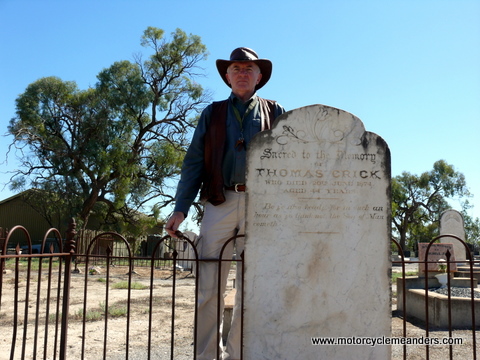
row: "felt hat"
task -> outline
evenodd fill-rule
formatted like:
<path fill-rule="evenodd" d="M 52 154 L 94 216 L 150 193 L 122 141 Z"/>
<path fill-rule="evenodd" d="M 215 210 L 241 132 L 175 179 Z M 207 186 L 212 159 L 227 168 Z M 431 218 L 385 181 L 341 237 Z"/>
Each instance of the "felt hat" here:
<path fill-rule="evenodd" d="M 227 70 L 230 65 L 235 62 L 253 62 L 259 67 L 262 74 L 262 77 L 259 83 L 256 85 L 255 90 L 257 90 L 264 86 L 267 83 L 271 76 L 272 70 L 272 62 L 267 59 L 259 59 L 257 54 L 254 50 L 244 47 L 234 49 L 230 56 L 230 60 L 225 60 L 219 59 L 215 62 L 220 75 L 226 84 L 231 87 L 226 77 Z"/>

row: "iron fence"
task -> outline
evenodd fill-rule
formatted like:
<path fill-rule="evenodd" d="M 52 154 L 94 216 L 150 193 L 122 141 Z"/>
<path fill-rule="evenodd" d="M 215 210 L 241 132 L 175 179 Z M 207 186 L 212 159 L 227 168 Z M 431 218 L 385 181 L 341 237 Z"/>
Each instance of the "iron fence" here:
<path fill-rule="evenodd" d="M 22 254 L 20 246 L 10 247 L 8 235 L 2 245 L 0 283 L 0 355 L 12 359 L 194 359 L 196 350 L 198 274 L 201 262 L 214 260 L 199 260 L 195 239 L 182 235 L 177 240 L 166 237 L 158 238 L 148 252 L 140 250 L 140 255 L 134 256 L 129 241 L 117 233 L 101 233 L 91 239 L 84 253 L 77 253 L 75 246 L 76 227 L 72 221 L 64 241 L 56 229 L 49 229 L 44 239 L 59 238 L 56 250 L 34 254 Z M 394 304 L 392 321 L 400 321 L 402 325 L 398 336 L 408 338 L 413 336 L 429 338 L 440 333 L 453 339 L 457 335 L 468 339 L 467 348 L 468 358 L 477 359 L 477 335 L 480 306 L 474 296 L 477 286 L 475 278 L 480 261 L 475 259 L 464 242 L 466 249 L 469 274 L 462 287 L 470 290 L 470 296 L 466 300 L 470 313 L 470 326 L 458 328 L 455 324 L 455 297 L 449 291 L 455 287 L 454 277 L 448 280 L 446 300 L 448 311 L 447 325 L 438 326 L 432 319 L 431 290 L 438 284 L 428 274 L 429 259 L 406 259 L 396 241 L 391 242 L 398 248 L 399 257 L 391 261 L 399 274 L 393 296 Z M 427 344 L 414 348 L 406 344 L 394 346 L 392 359 L 425 358 L 436 356 L 437 347 Z M 231 318 L 235 271 L 232 266 L 226 293 L 217 298 L 217 317 Z M 423 320 L 409 312 L 415 305 L 409 296 L 412 291 L 424 293 Z M 412 286 L 409 282 L 407 268 L 421 263 L 425 266 L 426 274 Z M 224 321 L 217 333 L 218 343 L 224 343 L 222 333 L 228 332 L 228 321 Z M 243 263 L 243 257 L 218 260 L 219 266 L 229 266 L 232 261 Z M 30 245 L 28 230 L 20 226 L 12 228 L 9 233 L 22 232 Z M 457 346 L 452 344 L 447 355 L 450 359 L 456 358 Z M 447 270 L 455 262 L 446 254 Z M 224 315 L 219 304 L 226 294 Z M 115 248 L 120 242 L 122 251 L 116 253 Z M 413 321 L 415 325 L 415 334 L 410 328 Z M 100 243 L 103 250 L 97 252 Z M 164 245 L 164 251 L 158 251 Z"/>
<path fill-rule="evenodd" d="M 220 254 L 221 260 L 199 260 L 195 241 L 180 233 L 178 239 L 167 237 L 157 239 L 148 254 L 134 255 L 129 242 L 121 235 L 111 232 L 100 233 L 88 241 L 85 252 L 80 254 L 75 251 L 75 227 L 73 222 L 66 237 L 66 248 L 62 249 L 62 240 L 58 244 L 60 251 L 47 253 L 25 254 L 19 246 L 11 248 L 8 236 L 4 242 L 0 261 L 4 270 L 0 275 L 0 332 L 4 341 L 0 343 L 0 354 L 9 354 L 8 359 L 190 359 L 194 358 L 197 317 L 195 307 L 198 295 L 198 274 L 200 262 L 218 262 L 220 266 L 228 266 L 231 261 L 242 262 L 241 258 L 225 258 Z M 31 241 L 27 230 L 20 226 L 11 229 L 9 235 L 22 231 L 30 248 Z M 45 235 L 45 239 L 54 233 L 55 237 L 62 239 L 56 230 L 52 229 Z M 234 280 L 230 277 L 227 291 L 233 291 Z M 233 237 L 227 242 L 234 242 L 237 237 Z M 218 339 L 222 336 L 219 328 Z M 227 303 L 227 312 L 231 310 Z"/>
<path fill-rule="evenodd" d="M 477 334 L 480 327 L 480 293 L 477 289 L 480 282 L 480 260 L 475 258 L 466 242 L 457 236 L 444 234 L 434 238 L 427 245 L 424 256 L 412 259 L 406 259 L 398 241 L 391 240 L 398 252 L 398 258 L 392 260 L 392 265 L 401 267 L 400 275 L 397 279 L 395 299 L 397 307 L 396 315 L 402 319 L 402 330 L 401 335 L 403 339 L 410 339 L 411 333 L 408 329 L 410 321 L 414 321 L 421 332 L 414 335 L 421 340 L 412 345 L 423 346 L 423 352 L 411 346 L 415 339 L 402 343 L 402 354 L 398 358 L 408 359 L 412 353 L 412 349 L 416 350 L 415 355 L 430 360 L 432 349 L 436 350 L 435 359 L 440 358 L 444 359 L 465 358 L 477 359 Z M 460 242 L 465 248 L 466 260 L 453 260 L 452 254 L 448 248 L 441 256 L 444 262 L 440 263 L 438 259 L 433 260 L 430 251 L 431 247 L 445 237 Z M 469 277 L 454 277 L 454 272 L 450 270 L 454 264 L 463 265 Z M 406 265 L 418 265 L 417 275 L 413 276 L 408 276 Z M 436 278 L 430 275 L 446 272 L 446 284 L 442 285 Z M 464 289 L 461 297 L 451 294 L 454 288 Z M 444 287 L 447 293 L 438 295 L 434 292 Z M 431 270 L 432 267 L 446 267 L 446 269 Z M 445 344 L 439 342 L 446 338 Z M 431 345 L 442 345 L 435 348 Z M 448 347 L 448 353 L 444 352 Z"/>

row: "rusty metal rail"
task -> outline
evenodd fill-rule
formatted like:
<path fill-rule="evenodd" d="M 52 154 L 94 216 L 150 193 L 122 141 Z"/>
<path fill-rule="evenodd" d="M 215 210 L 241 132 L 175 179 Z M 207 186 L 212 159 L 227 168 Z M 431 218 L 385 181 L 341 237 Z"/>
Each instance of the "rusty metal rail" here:
<path fill-rule="evenodd" d="M 198 316 L 195 305 L 198 301 L 198 276 L 202 262 L 218 261 L 219 268 L 230 265 L 232 261 L 243 263 L 243 254 L 234 258 L 215 260 L 200 260 L 194 240 L 180 234 L 180 238 L 176 241 L 168 237 L 161 238 L 152 251 L 152 256 L 136 256 L 125 238 L 115 233 L 101 233 L 87 244 L 85 253 L 79 254 L 75 251 L 75 223 L 71 223 L 62 249 L 62 236 L 53 228 L 46 233 L 44 241 L 53 234 L 58 240 L 58 253 L 53 252 L 53 246 L 48 253 L 32 254 L 22 254 L 18 245 L 11 249 L 8 236 L 3 242 L 0 257 L 0 298 L 0 355 L 9 359 L 145 359 L 195 359 Z M 402 295 L 397 301 L 402 304 L 402 311 L 395 313 L 402 318 L 403 337 L 407 337 L 409 323 L 406 281 L 400 280 L 406 276 L 406 265 L 422 263 L 426 265 L 430 262 L 428 258 L 415 260 L 407 260 L 397 243 L 392 241 L 398 248 L 400 259 L 392 263 L 401 267 L 401 278 L 397 285 L 402 287 Z M 469 358 L 477 360 L 476 321 L 473 291 L 477 286 L 472 280 L 470 287 L 472 292 L 471 303 L 472 325 L 470 329 L 472 348 Z M 425 305 L 426 321 L 420 325 L 426 337 L 432 336 L 427 296 Z M 168 240 L 173 252 L 159 259 L 157 248 Z M 449 313 L 449 326 L 441 330 L 451 338 L 457 333 Z M 27 243 L 31 248 L 31 241 L 27 230 L 20 226 L 11 229 L 10 234 L 21 231 L 24 235 Z M 475 264 L 480 267 L 480 261 L 475 260 L 466 246 L 472 279 Z M 220 325 L 223 314 L 220 295 L 217 300 L 217 320 Z M 113 248 L 117 242 L 122 243 L 122 256 L 117 255 Z M 100 241 L 111 244 L 100 253 L 96 250 Z M 423 358 L 430 359 L 431 348 L 426 344 Z M 402 358 L 409 359 L 409 348 L 404 344 Z M 449 345 L 449 359 L 454 358 L 454 348 Z M 218 343 L 223 339 L 220 327 L 217 334 Z M 428 276 L 426 276 L 424 290 L 428 293 Z M 452 295 L 448 293 L 448 301 L 451 308 Z M 453 263 L 447 254 L 447 266 Z M 229 283 L 228 290 L 234 286 Z"/>
<path fill-rule="evenodd" d="M 454 235 L 445 234 L 436 237 L 429 242 L 425 252 L 425 258 L 416 260 L 406 260 L 403 251 L 398 242 L 392 239 L 392 243 L 396 246 L 400 259 L 391 263 L 395 266 L 401 266 L 401 276 L 397 281 L 397 291 L 400 286 L 402 295 L 401 298 L 397 298 L 397 302 L 401 304 L 401 313 L 403 328 L 403 337 L 408 338 L 407 326 L 407 322 L 411 320 L 416 321 L 425 331 L 424 337 L 428 339 L 432 336 L 431 329 L 434 325 L 430 324 L 430 292 L 432 288 L 429 284 L 429 264 L 438 264 L 437 260 L 429 259 L 429 251 L 432 245 L 442 238 L 452 238 L 462 243 L 465 249 L 467 257 L 466 261 L 456 261 L 452 260 L 450 251 L 446 250 L 445 255 L 446 271 L 449 275 L 452 264 L 459 263 L 468 263 L 469 271 L 469 284 L 470 296 L 469 300 L 471 326 L 469 327 L 471 335 L 471 353 L 468 358 L 475 360 L 477 359 L 477 331 L 480 327 L 477 325 L 476 316 L 476 311 L 480 311 L 480 301 L 475 301 L 475 290 L 480 282 L 480 278 L 475 281 L 474 274 L 474 267 L 480 267 L 480 260 L 475 260 L 473 255 L 465 242 L 460 238 Z M 407 299 L 407 294 L 410 289 L 407 285 L 407 279 L 406 264 L 423 264 L 425 271 L 423 283 L 414 287 L 423 290 L 424 294 L 424 319 L 416 319 L 409 315 L 409 311 Z M 452 277 L 448 275 L 447 290 L 448 318 L 448 326 L 434 329 L 448 334 L 448 339 L 454 339 L 455 334 L 460 330 L 465 331 L 465 328 L 458 328 L 453 325 L 452 316 L 453 301 L 451 292 L 452 286 Z M 431 346 L 427 343 L 425 346 L 425 352 L 423 358 L 427 360 L 431 358 Z M 448 344 L 448 359 L 454 359 L 454 344 Z M 403 359 L 408 359 L 408 344 L 403 344 Z"/>
<path fill-rule="evenodd" d="M 195 306 L 198 296 L 198 282 L 199 264 L 203 261 L 225 263 L 242 259 L 199 260 L 194 241 L 180 233 L 180 239 L 174 240 L 164 236 L 156 247 L 168 240 L 173 248 L 172 254 L 165 254 L 165 258 L 158 258 L 156 248 L 149 257 L 134 256 L 129 244 L 121 235 L 114 233 L 102 233 L 90 240 L 86 254 L 75 254 L 75 227 L 73 222 L 66 240 L 67 249 L 63 249 L 59 240 L 60 253 L 22 254 L 18 244 L 13 254 L 9 249 L 9 238 L 4 242 L 0 262 L 5 271 L 0 273 L 0 332 L 7 341 L 0 344 L 0 354 L 9 354 L 9 359 L 128 359 L 132 357 L 150 359 L 174 359 L 180 356 L 194 358 L 197 317 Z M 123 242 L 122 248 L 127 250 L 126 256 L 114 256 L 113 248 L 117 242 Z M 19 231 L 23 232 L 31 250 L 31 243 L 27 229 L 20 226 L 12 229 L 10 235 Z M 94 250 L 106 238 L 110 239 L 110 245 L 100 254 Z M 125 282 L 121 290 L 116 290 L 114 285 Z M 137 291 L 135 285 L 144 284 L 144 290 Z M 188 304 L 185 299 L 184 288 L 188 288 Z M 189 269 L 183 270 L 180 265 L 191 264 Z M 120 303 L 125 309 L 115 314 Z M 55 231 L 51 228 L 45 238 Z M 184 318 L 183 312 L 193 314 Z M 95 273 L 96 269 L 101 269 L 101 274 Z M 57 231 L 54 236 L 61 238 Z"/>

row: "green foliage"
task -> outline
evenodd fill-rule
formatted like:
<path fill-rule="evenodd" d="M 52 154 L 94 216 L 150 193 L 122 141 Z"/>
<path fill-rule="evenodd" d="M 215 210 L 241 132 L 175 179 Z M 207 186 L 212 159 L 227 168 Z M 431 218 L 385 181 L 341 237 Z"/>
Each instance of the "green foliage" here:
<path fill-rule="evenodd" d="M 38 271 L 40 266 L 41 261 L 43 269 L 47 269 L 49 265 L 49 261 L 43 258 L 18 258 L 18 262 L 20 267 L 26 270 L 30 262 L 30 267 L 31 271 Z M 16 261 L 15 259 L 8 259 L 4 261 L 5 269 L 15 270 Z M 52 259 L 52 269 L 58 269 L 60 264 L 58 259 Z"/>
<path fill-rule="evenodd" d="M 392 272 L 391 282 L 392 284 L 396 284 L 396 282 L 399 277 L 403 277 L 403 273 L 399 272 Z M 406 272 L 405 276 L 416 276 L 418 275 L 418 271 L 408 271 L 410 272 Z"/>
<path fill-rule="evenodd" d="M 114 283 L 112 286 L 112 288 L 117 289 L 127 289 L 129 288 L 129 284 L 128 281 L 119 281 L 121 282 Z M 143 290 L 148 288 L 148 286 L 141 284 L 143 283 L 136 282 L 132 282 L 130 288 L 133 290 Z"/>
<path fill-rule="evenodd" d="M 102 310 L 98 309 L 94 309 L 90 310 L 87 310 L 87 311 L 85 315 L 85 321 L 89 322 L 98 321 L 102 319 L 103 319 L 103 314 Z M 83 309 L 79 309 L 72 315 L 72 319 L 77 320 L 83 320 L 84 314 L 84 313 Z"/>
<path fill-rule="evenodd" d="M 458 172 L 450 165 L 443 160 L 435 162 L 431 171 L 425 172 L 418 176 L 405 172 L 392 179 L 392 223 L 397 239 L 405 251 L 407 246 L 414 249 L 414 244 L 421 241 L 429 241 L 438 234 L 438 223 L 441 213 L 450 208 L 447 199 L 466 199 L 470 196 L 464 175 Z M 464 206 L 469 202 L 464 202 Z"/>
<path fill-rule="evenodd" d="M 473 219 L 472 217 L 467 214 L 465 210 L 462 213 L 464 220 L 464 224 L 466 241 L 470 243 L 477 245 L 477 250 L 480 243 L 480 219 L 478 218 Z"/>
<path fill-rule="evenodd" d="M 108 311 L 108 317 L 121 317 L 126 316 L 127 312 L 127 307 L 119 304 L 115 304 L 109 307 L 107 312 L 107 310 L 104 302 L 100 302 L 98 308 L 88 309 L 85 314 L 85 321 L 90 322 L 98 321 L 103 320 Z M 74 320 L 83 320 L 84 314 L 84 309 L 79 309 L 70 317 Z"/>
<path fill-rule="evenodd" d="M 16 116 L 11 119 L 8 130 L 14 137 L 13 146 L 20 155 L 21 169 L 11 178 L 11 187 L 15 190 L 34 188 L 46 190 L 48 194 L 56 194 L 50 202 L 51 210 L 43 209 L 47 217 L 53 208 L 69 211 L 68 216 L 77 216 L 80 223 L 85 227 L 92 211 L 103 217 L 104 223 L 124 227 L 130 224 L 155 224 L 159 210 L 173 200 L 167 180 L 178 175 L 189 136 L 200 111 L 211 99 L 194 80 L 199 69 L 197 64 L 207 56 L 206 48 L 198 36 L 186 34 L 179 29 L 172 33 L 170 40 L 164 39 L 164 30 L 148 27 L 141 39 L 141 45 L 152 52 L 145 62 L 138 55 L 134 62 L 120 60 L 99 73 L 94 87 L 83 90 L 79 90 L 75 82 L 63 81 L 56 77 L 45 77 L 34 82 L 16 99 Z M 158 200 L 150 220 L 140 219 L 137 212 L 144 211 L 143 205 L 153 199 Z"/>

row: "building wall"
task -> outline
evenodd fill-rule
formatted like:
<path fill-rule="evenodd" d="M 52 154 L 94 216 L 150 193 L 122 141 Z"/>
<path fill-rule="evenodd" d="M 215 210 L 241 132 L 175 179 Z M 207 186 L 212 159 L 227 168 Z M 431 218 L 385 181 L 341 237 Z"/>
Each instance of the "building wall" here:
<path fill-rule="evenodd" d="M 10 230 L 15 226 L 19 225 L 24 227 L 30 235 L 32 244 L 40 244 L 48 230 L 52 227 L 45 218 L 25 201 L 22 195 L 25 193 L 21 193 L 6 199 L 0 202 L 0 228 Z M 28 240 L 27 236 L 23 230 L 18 229 L 13 232 L 8 244 L 8 248 L 15 248 L 17 244 L 24 246 L 28 244 Z M 96 217 L 91 215 L 87 228 L 90 230 L 100 231 L 102 227 Z M 65 238 L 65 233 L 67 229 L 70 218 L 66 216 L 61 224 L 53 224 L 61 233 L 62 238 Z M 163 226 L 156 226 L 147 230 L 145 236 L 151 234 L 161 234 L 163 230 Z M 2 234 L 0 232 L 0 249 L 3 248 Z M 55 238 L 52 232 L 47 238 Z M 81 246 L 82 240 L 76 239 L 81 242 L 77 245 Z M 58 220 L 62 217 L 58 215 Z M 141 241 L 143 239 L 136 239 Z"/>
<path fill-rule="evenodd" d="M 14 226 L 20 225 L 26 228 L 31 238 L 32 244 L 37 244 L 41 242 L 46 232 L 50 227 L 47 221 L 34 209 L 22 200 L 21 196 L 13 197 L 9 200 L 0 203 L 0 227 L 11 231 Z M 29 244 L 24 231 L 19 229 L 14 231 L 8 245 L 9 248 L 15 247 L 18 243 L 21 246 Z"/>

